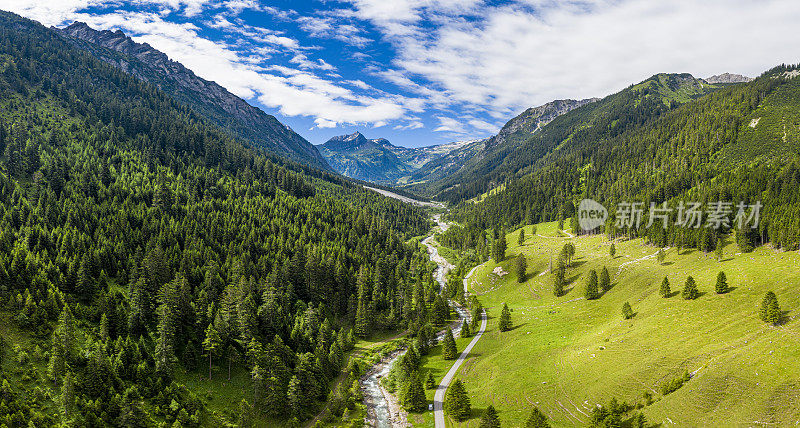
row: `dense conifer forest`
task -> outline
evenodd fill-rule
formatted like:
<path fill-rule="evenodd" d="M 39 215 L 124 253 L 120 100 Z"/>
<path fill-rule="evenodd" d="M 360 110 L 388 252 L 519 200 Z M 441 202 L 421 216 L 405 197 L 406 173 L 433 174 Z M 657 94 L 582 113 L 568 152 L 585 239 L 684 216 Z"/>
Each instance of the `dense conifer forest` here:
<path fill-rule="evenodd" d="M 0 424 L 11 426 L 71 424 L 75 426 L 151 426 L 163 422 L 176 426 L 218 426 L 255 416 L 304 421 L 328 395 L 329 383 L 344 367 L 343 353 L 353 346 L 354 336 L 421 325 L 435 293 L 426 252 L 405 241 L 428 230 L 428 220 L 420 209 L 376 194 L 337 176 L 264 155 L 205 121 L 158 90 L 92 57 L 47 28 L 7 13 L 0 13 L 0 308 L 0 319 L 14 328 L 0 330 Z M 208 373 L 211 365 L 247 369 L 252 385 L 234 419 L 209 411 L 193 391 L 175 380 L 180 372 Z"/>

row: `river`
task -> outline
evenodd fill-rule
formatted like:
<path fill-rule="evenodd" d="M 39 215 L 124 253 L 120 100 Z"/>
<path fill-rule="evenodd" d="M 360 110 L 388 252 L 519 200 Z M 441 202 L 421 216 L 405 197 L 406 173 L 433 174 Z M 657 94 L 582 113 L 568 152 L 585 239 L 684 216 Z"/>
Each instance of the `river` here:
<path fill-rule="evenodd" d="M 380 380 L 389 374 L 394 363 L 405 353 L 406 349 L 401 349 L 386 358 L 374 366 L 366 373 L 361 382 L 364 401 L 367 407 L 367 415 L 366 422 L 368 426 L 380 428 L 404 428 L 412 426 L 407 421 L 407 413 L 399 405 L 397 398 L 381 385 Z M 434 277 L 440 286 L 440 291 L 445 289 L 447 278 L 447 274 L 454 266 L 438 253 L 438 249 L 432 244 L 436 231 L 446 231 L 449 225 L 441 221 L 441 215 L 437 214 L 432 217 L 438 225 L 422 243 L 427 247 L 430 259 L 438 265 L 434 272 Z M 455 302 L 449 301 L 459 316 L 449 327 L 457 338 L 464 320 L 470 321 L 470 314 L 468 310 L 462 307 Z M 446 328 L 436 334 L 439 341 L 445 336 Z"/>

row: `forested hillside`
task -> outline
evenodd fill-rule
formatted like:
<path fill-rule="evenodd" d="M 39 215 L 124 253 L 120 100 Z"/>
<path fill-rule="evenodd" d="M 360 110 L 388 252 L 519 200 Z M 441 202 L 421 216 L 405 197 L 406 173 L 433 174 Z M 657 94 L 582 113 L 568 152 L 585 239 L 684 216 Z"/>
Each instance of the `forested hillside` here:
<path fill-rule="evenodd" d="M 797 66 L 779 66 L 751 82 L 726 87 L 703 97 L 672 108 L 663 103 L 650 105 L 649 114 L 609 117 L 608 125 L 572 134 L 567 139 L 555 138 L 551 150 L 528 159 L 527 176 L 507 181 L 504 189 L 489 197 L 481 204 L 461 204 L 455 217 L 480 228 L 512 226 L 573 217 L 576 203 L 584 198 L 593 198 L 607 206 L 611 215 L 605 229 L 611 234 L 648 235 L 657 244 L 713 249 L 719 236 L 731 231 L 731 226 L 715 232 L 708 228 L 689 230 L 656 228 L 633 230 L 615 230 L 614 206 L 623 201 L 642 202 L 646 210 L 652 202 L 659 204 L 666 200 L 674 210 L 679 201 L 723 202 L 755 204 L 758 200 L 763 206 L 759 228 L 736 231 L 736 239 L 746 248 L 769 241 L 778 248 L 797 249 L 800 242 L 799 192 L 796 184 L 800 178 L 797 146 L 800 79 L 795 78 Z M 554 132 L 571 117 L 565 115 L 551 123 Z M 646 120 L 654 111 L 659 112 L 657 120 Z M 572 113 L 581 114 L 588 113 L 587 106 Z M 551 134 L 541 133 L 542 142 Z M 623 123 L 621 132 L 613 131 Z"/>
<path fill-rule="evenodd" d="M 0 416 L 0 425 L 13 426 L 71 424 L 75 426 L 152 426 L 164 422 L 174 426 L 215 426 L 252 420 L 302 421 L 312 414 L 344 362 L 342 356 L 356 336 L 423 323 L 434 290 L 425 252 L 405 241 L 428 230 L 428 219 L 415 207 L 382 197 L 331 174 L 270 157 L 231 136 L 153 86 L 100 61 L 47 27 L 0 11 L 0 268 Z M 220 413 L 207 407 L 214 397 L 202 396 L 179 382 L 188 375 L 222 381 L 230 369 L 248 372 L 251 380 L 232 404 L 218 397 L 218 406 L 241 406 L 236 412 Z M 342 396 L 341 405 L 352 404 L 352 397 Z M 226 367 L 212 374 L 211 366 Z"/>
<path fill-rule="evenodd" d="M 575 104 L 576 108 L 556 117 L 533 134 L 515 132 L 502 144 L 482 157 L 476 157 L 470 164 L 443 180 L 429 185 L 438 198 L 455 204 L 466 199 L 472 198 L 515 178 L 526 174 L 549 153 L 563 144 L 582 145 L 614 137 L 649 122 L 684 103 L 716 90 L 717 86 L 708 84 L 687 74 L 659 74 L 617 93 L 596 101 L 584 100 Z"/>

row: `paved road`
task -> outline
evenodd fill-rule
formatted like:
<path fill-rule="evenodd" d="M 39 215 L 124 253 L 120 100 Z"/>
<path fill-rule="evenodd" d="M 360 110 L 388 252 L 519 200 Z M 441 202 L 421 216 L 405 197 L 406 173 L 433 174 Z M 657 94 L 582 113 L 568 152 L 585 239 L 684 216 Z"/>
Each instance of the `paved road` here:
<path fill-rule="evenodd" d="M 485 330 L 487 325 L 487 319 L 485 309 L 481 316 L 482 322 L 478 332 L 473 339 L 459 356 L 451 368 L 444 377 L 437 389 L 434 396 L 434 415 L 436 428 L 445 428 L 445 420 L 443 410 L 443 402 L 446 390 L 460 367 L 478 341 L 481 337 Z"/>

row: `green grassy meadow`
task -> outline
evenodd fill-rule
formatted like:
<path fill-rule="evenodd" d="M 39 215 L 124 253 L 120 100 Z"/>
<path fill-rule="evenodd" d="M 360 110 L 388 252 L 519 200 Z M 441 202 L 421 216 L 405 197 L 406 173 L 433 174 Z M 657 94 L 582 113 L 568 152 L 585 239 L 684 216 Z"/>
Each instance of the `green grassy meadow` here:
<path fill-rule="evenodd" d="M 504 426 L 521 426 L 535 404 L 549 417 L 554 426 L 583 426 L 591 410 L 597 403 L 607 403 L 612 397 L 632 403 L 644 403 L 643 394 L 650 391 L 655 401 L 641 409 L 650 422 L 670 426 L 794 426 L 800 419 L 800 324 L 794 321 L 800 301 L 800 255 L 762 247 L 751 253 L 740 254 L 735 244 L 727 244 L 722 262 L 702 252 L 670 249 L 662 266 L 654 257 L 638 260 L 656 253 L 657 248 L 643 244 L 642 240 L 616 241 L 616 258 L 608 256 L 609 242 L 604 235 L 572 238 L 557 237 L 556 223 L 538 224 L 538 233 L 547 237 L 534 236 L 529 225 L 523 247 L 517 245 L 518 230 L 508 234 L 507 259 L 499 264 L 508 274 L 501 278 L 491 272 L 498 266 L 492 260 L 476 269 L 468 285 L 488 311 L 491 323 L 457 376 L 464 381 L 472 401 L 475 418 L 455 426 L 477 426 L 479 412 L 491 403 L 497 408 Z M 554 298 L 550 273 L 539 274 L 548 268 L 551 252 L 554 261 L 566 241 L 573 241 L 577 251 L 566 277 L 572 281 L 563 297 Z M 601 271 L 606 265 L 614 286 L 598 300 L 583 300 L 585 278 L 590 269 Z M 779 327 L 769 326 L 758 319 L 758 308 L 766 291 L 775 291 L 786 319 Z M 510 306 L 515 329 L 504 334 L 497 330 L 497 318 L 504 302 Z M 695 374 L 681 389 L 663 397 L 660 386 L 686 372 Z M 696 279 L 701 296 L 692 302 L 681 299 L 680 292 L 688 275 Z M 520 284 L 513 270 L 513 258 L 522 251 L 528 259 L 528 277 Z M 718 271 L 725 271 L 731 291 L 721 296 L 713 292 Z M 668 276 L 673 296 L 664 299 L 657 293 L 663 276 Z M 627 300 L 636 314 L 630 321 L 622 319 L 621 308 Z M 449 364 L 432 354 L 425 365 L 434 369 Z M 439 379 L 444 373 L 445 368 L 433 372 Z M 426 415 L 419 425 L 428 427 Z"/>

